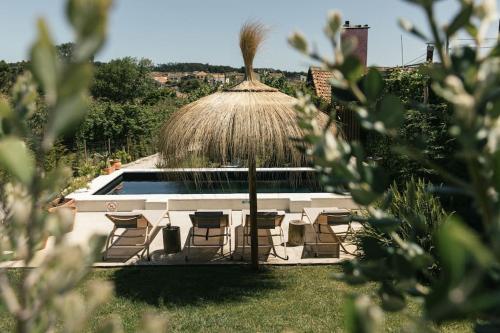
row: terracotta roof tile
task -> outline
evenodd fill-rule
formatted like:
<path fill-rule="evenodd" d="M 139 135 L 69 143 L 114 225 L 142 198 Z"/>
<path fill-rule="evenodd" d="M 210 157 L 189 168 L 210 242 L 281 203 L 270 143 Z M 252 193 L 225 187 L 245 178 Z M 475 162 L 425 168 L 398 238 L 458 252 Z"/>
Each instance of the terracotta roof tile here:
<path fill-rule="evenodd" d="M 329 102 L 331 101 L 331 90 L 332 88 L 329 82 L 330 79 L 333 78 L 333 73 L 329 71 L 314 67 L 311 67 L 309 71 L 310 75 L 310 79 L 315 90 L 316 95 L 324 99 Z"/>

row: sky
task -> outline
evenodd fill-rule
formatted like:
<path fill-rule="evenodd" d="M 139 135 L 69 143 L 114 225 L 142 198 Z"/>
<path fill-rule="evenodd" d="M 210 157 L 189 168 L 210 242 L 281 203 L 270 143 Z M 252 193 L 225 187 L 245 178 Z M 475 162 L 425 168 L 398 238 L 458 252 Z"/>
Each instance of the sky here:
<path fill-rule="evenodd" d="M 425 54 L 425 43 L 403 32 L 397 25 L 398 17 L 408 18 L 418 26 L 425 26 L 425 19 L 418 8 L 402 0 L 198 0 L 115 0 L 111 13 L 107 44 L 95 59 L 102 61 L 128 56 L 151 59 L 156 63 L 181 62 L 196 62 L 239 67 L 243 64 L 238 46 L 238 32 L 243 22 L 256 19 L 270 28 L 268 37 L 262 49 L 256 57 L 254 67 L 265 67 L 296 71 L 306 71 L 313 62 L 299 54 L 288 45 L 287 38 L 293 31 L 299 31 L 306 35 L 309 41 L 314 42 L 322 54 L 331 55 L 331 48 L 323 32 L 328 11 L 337 9 L 341 11 L 345 20 L 349 20 L 353 24 L 366 24 L 370 26 L 369 34 L 368 61 L 369 65 L 390 66 L 401 65 L 401 36 L 403 36 L 403 63 L 407 63 Z M 35 26 L 37 17 L 46 17 L 56 44 L 72 41 L 72 33 L 64 15 L 65 0 L 0 0 L 0 59 L 10 62 L 26 59 L 28 49 L 36 34 Z M 437 8 L 438 17 L 444 23 L 456 12 L 458 0 L 442 0 Z M 490 37 L 496 37 L 496 27 L 490 30 Z M 500 9 L 500 0 L 497 5 Z"/>

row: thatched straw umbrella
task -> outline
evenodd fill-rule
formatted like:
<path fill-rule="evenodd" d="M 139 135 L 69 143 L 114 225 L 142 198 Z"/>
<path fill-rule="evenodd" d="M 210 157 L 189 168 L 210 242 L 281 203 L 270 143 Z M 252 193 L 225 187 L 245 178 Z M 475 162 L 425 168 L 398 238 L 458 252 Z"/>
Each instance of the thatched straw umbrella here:
<path fill-rule="evenodd" d="M 296 99 L 283 93 L 256 80 L 253 70 L 253 59 L 264 38 L 265 30 L 261 24 L 245 24 L 240 31 L 240 44 L 245 66 L 245 80 L 232 88 L 214 93 L 185 106 L 170 117 L 162 129 L 160 139 L 160 156 L 165 167 L 187 167 L 198 166 L 202 163 L 224 165 L 247 162 L 249 166 L 250 204 L 251 222 L 255 220 L 256 212 L 255 173 L 255 160 L 263 167 L 297 167 L 309 165 L 307 158 L 297 147 L 297 143 L 289 139 L 303 137 L 303 132 L 298 123 L 295 109 Z M 257 261 L 257 236 L 256 229 L 252 228 L 252 262 Z M 326 126 L 329 117 L 318 111 L 317 122 Z M 254 227 L 257 223 L 251 223 Z"/>
<path fill-rule="evenodd" d="M 296 98 L 287 95 L 256 80 L 252 63 L 256 52 L 264 37 L 264 28 L 257 24 L 245 24 L 240 33 L 240 47 L 242 51 L 246 70 L 245 80 L 234 87 L 207 96 L 185 106 L 171 116 L 163 127 L 160 138 L 160 153 L 165 167 L 196 167 L 204 163 L 212 165 L 234 165 L 247 161 L 249 153 L 254 153 L 260 167 L 298 167 L 310 165 L 304 154 L 297 149 L 297 144 L 289 138 L 301 138 L 304 134 L 297 122 L 297 116 L 293 106 L 297 103 Z M 325 126 L 329 117 L 319 111 L 317 121 Z"/>

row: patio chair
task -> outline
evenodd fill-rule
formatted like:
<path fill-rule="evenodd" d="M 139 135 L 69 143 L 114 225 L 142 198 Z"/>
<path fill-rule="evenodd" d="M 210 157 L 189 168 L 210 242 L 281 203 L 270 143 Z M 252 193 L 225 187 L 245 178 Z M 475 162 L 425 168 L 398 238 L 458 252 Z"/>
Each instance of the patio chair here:
<path fill-rule="evenodd" d="M 286 243 L 284 240 L 284 233 L 282 227 L 282 223 L 285 216 L 284 212 L 272 211 L 257 211 L 257 230 L 267 230 L 269 234 L 256 236 L 260 238 L 264 237 L 269 239 L 271 246 L 272 250 L 273 250 L 271 254 L 278 258 L 285 260 L 289 259 L 286 249 Z M 247 211 L 242 213 L 244 213 L 245 219 L 243 231 L 243 241 L 242 254 L 241 258 L 243 259 L 244 252 L 245 248 L 245 244 L 250 245 L 250 213 Z M 285 256 L 279 256 L 274 245 L 273 236 L 280 236 L 280 241 L 284 246 L 284 250 Z M 263 246 L 259 245 L 259 247 L 268 247 L 268 245 Z M 279 233 L 271 233 L 276 230 Z"/>
<path fill-rule="evenodd" d="M 304 208 L 302 215 L 302 221 L 305 215 L 312 224 L 315 235 L 315 256 L 319 256 L 318 244 L 327 245 L 338 245 L 342 251 L 348 254 L 353 254 L 345 248 L 344 243 L 348 237 L 353 235 L 354 231 L 351 224 L 352 218 L 351 212 L 347 209 L 334 208 L 329 209 L 319 208 Z M 346 226 L 346 231 L 337 232 L 332 229 L 336 226 Z"/>
<path fill-rule="evenodd" d="M 188 247 L 187 254 L 184 259 L 188 262 L 190 253 L 191 246 L 204 247 L 214 247 L 214 244 L 206 244 L 207 241 L 211 238 L 221 238 L 221 242 L 217 244 L 221 252 L 221 257 L 224 257 L 224 246 L 229 243 L 229 253 L 232 260 L 231 243 L 231 220 L 230 222 L 231 210 L 227 211 L 197 211 L 193 214 L 189 215 L 192 223 L 192 227 L 188 236 Z M 195 243 L 197 238 L 202 238 L 205 240 L 205 244 L 202 243 Z"/>
<path fill-rule="evenodd" d="M 112 231 L 107 237 L 103 259 L 105 261 L 109 259 L 116 259 L 127 260 L 136 255 L 141 258 L 145 253 L 149 262 L 150 258 L 149 248 L 152 241 L 160 230 L 159 226 L 153 226 L 149 220 L 141 213 L 109 213 L 104 215 L 114 224 Z"/>

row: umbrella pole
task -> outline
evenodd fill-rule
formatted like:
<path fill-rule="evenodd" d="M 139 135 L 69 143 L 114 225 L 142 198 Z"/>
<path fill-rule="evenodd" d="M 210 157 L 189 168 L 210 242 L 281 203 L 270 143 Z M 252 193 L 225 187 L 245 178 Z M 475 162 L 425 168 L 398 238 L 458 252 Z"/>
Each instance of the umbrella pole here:
<path fill-rule="evenodd" d="M 257 201 L 256 178 L 256 165 L 255 156 L 252 152 L 249 156 L 248 165 L 248 178 L 249 190 L 250 212 L 250 225 L 251 247 L 251 258 L 252 268 L 257 271 L 259 267 L 258 254 L 258 240 L 257 217 Z"/>

